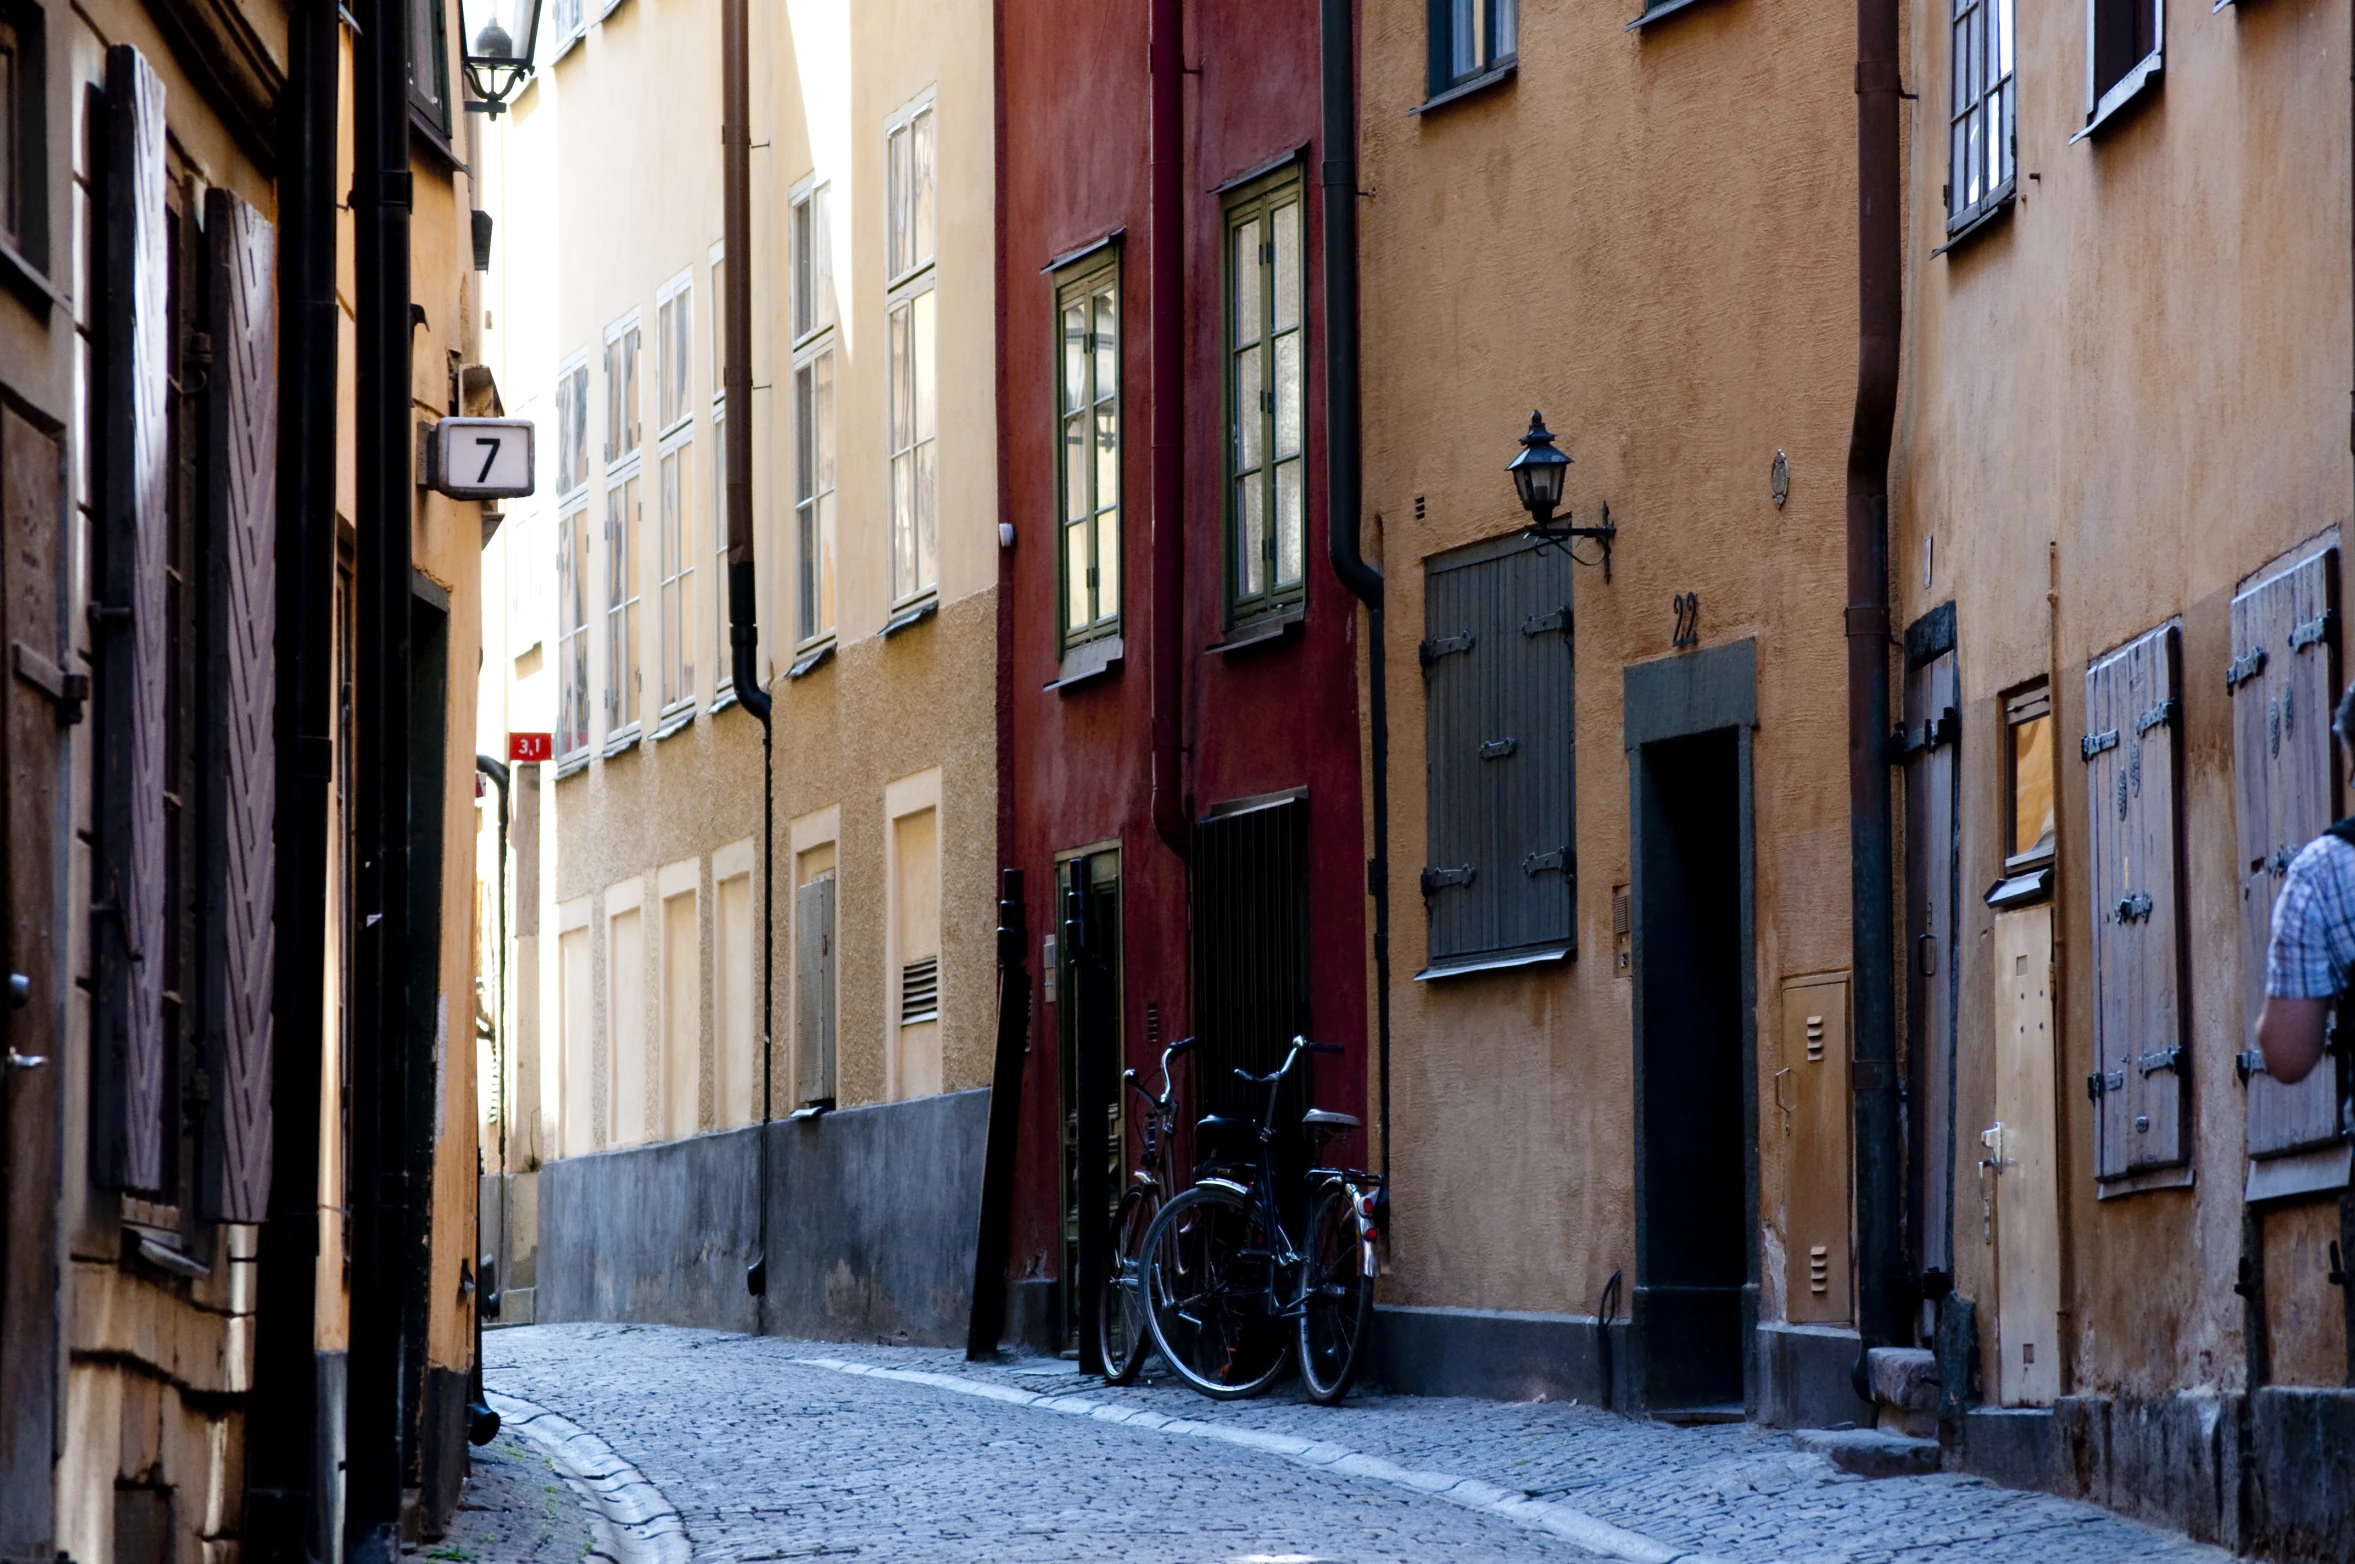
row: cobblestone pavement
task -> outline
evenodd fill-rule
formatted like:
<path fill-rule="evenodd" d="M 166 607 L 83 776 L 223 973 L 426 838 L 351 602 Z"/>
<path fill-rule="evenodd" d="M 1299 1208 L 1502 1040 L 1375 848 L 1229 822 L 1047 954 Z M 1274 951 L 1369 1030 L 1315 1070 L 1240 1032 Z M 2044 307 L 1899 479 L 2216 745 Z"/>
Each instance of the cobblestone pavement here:
<path fill-rule="evenodd" d="M 1575 1405 L 1356 1395 L 1343 1408 L 1318 1408 L 1283 1390 L 1257 1401 L 1215 1405 L 1170 1382 L 1111 1389 L 1052 1359 L 973 1367 L 952 1351 L 791 1341 L 651 1326 L 578 1325 L 501 1329 L 485 1336 L 486 1383 L 597 1434 L 676 1506 L 698 1563 L 858 1555 L 862 1560 L 1131 1560 L 1147 1564 L 1380 1564 L 1384 1561 L 1709 1560 L 1829 1564 L 1833 1561 L 2223 1561 L 2228 1555 L 2079 1504 L 1954 1475 L 1863 1481 L 1792 1449 L 1787 1436 L 1744 1425 L 1676 1429 Z M 533 1523 L 504 1528 L 540 1551 L 508 1547 L 493 1502 L 470 1491 L 472 1533 L 445 1541 L 485 1564 L 561 1564 Z M 539 1505 L 546 1484 L 536 1478 L 522 1497 Z"/>
<path fill-rule="evenodd" d="M 582 1506 L 541 1453 L 526 1446 L 512 1430 L 504 1430 L 488 1446 L 471 1451 L 471 1470 L 459 1509 L 445 1537 L 416 1551 L 439 1564 L 578 1564 L 590 1547 L 590 1526 Z"/>

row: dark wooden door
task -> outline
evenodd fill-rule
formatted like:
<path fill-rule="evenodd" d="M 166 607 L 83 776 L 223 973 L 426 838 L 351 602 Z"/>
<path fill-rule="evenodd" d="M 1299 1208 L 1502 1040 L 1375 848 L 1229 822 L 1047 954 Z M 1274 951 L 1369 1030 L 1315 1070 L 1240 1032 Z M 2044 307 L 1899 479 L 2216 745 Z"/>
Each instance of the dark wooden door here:
<path fill-rule="evenodd" d="M 1920 1272 L 1952 1277 L 1952 1196 L 1955 1155 L 1954 1126 L 1957 871 L 1959 836 L 1956 804 L 1960 754 L 1956 655 L 1950 646 L 1909 671 L 1905 693 L 1906 905 L 1906 968 L 1911 1212 L 1914 1261 Z"/>

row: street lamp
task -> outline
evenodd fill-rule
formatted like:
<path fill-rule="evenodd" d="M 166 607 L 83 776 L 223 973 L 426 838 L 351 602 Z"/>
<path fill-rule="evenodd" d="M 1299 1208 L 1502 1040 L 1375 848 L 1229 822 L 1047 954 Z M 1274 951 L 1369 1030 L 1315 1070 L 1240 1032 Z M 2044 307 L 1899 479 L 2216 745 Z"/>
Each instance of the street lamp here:
<path fill-rule="evenodd" d="M 464 31 L 464 69 L 473 97 L 464 103 L 467 110 L 498 117 L 515 91 L 531 75 L 541 0 L 461 0 L 461 20 Z"/>
<path fill-rule="evenodd" d="M 1523 451 L 1508 465 L 1520 503 L 1533 519 L 1525 534 L 1541 546 L 1561 545 L 1576 563 L 1596 563 L 1578 559 L 1571 545 L 1575 539 L 1594 539 L 1602 545 L 1601 563 L 1607 581 L 1610 577 L 1611 546 L 1616 532 L 1605 503 L 1600 526 L 1555 525 L 1553 518 L 1562 501 L 1567 468 L 1573 459 L 1558 448 L 1540 413 L 1533 410 L 1528 432 L 1519 439 Z"/>

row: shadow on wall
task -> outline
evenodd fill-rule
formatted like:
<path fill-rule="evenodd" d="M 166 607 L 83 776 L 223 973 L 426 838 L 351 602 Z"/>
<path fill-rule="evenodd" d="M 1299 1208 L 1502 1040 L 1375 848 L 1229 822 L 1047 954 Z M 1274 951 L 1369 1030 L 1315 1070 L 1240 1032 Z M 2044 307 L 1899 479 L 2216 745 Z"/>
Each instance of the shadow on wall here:
<path fill-rule="evenodd" d="M 962 1345 L 968 1323 L 988 1091 L 977 1089 L 636 1148 L 568 1158 L 545 1165 L 540 1175 L 536 1318 L 541 1321 L 619 1321 L 684 1325 L 816 1339 L 892 1338 L 933 1345 Z M 758 1246 L 760 1136 L 767 1134 L 773 1242 L 766 1299 L 748 1296 L 744 1273 Z"/>

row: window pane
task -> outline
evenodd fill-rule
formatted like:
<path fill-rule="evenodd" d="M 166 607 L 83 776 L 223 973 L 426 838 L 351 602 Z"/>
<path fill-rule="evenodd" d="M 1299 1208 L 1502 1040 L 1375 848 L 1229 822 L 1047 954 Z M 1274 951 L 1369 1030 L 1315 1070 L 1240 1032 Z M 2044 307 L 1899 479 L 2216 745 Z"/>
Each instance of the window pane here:
<path fill-rule="evenodd" d="M 2055 835 L 2055 806 L 2053 764 L 2053 719 L 2049 712 L 2011 726 L 2013 777 L 2013 820 L 2010 852 L 2014 855 L 2051 850 Z"/>
<path fill-rule="evenodd" d="M 835 573 L 836 544 L 835 499 L 830 489 L 816 500 L 818 520 L 818 585 L 816 634 L 830 632 L 836 624 Z"/>
<path fill-rule="evenodd" d="M 1083 629 L 1091 622 L 1087 574 L 1090 558 L 1088 528 L 1084 521 L 1066 525 L 1065 534 L 1065 627 L 1068 632 Z"/>
<path fill-rule="evenodd" d="M 1302 206 L 1293 200 L 1275 210 L 1271 218 L 1274 244 L 1273 267 L 1273 330 L 1280 332 L 1297 327 L 1301 317 L 1301 291 L 1303 274 L 1300 252 Z"/>
<path fill-rule="evenodd" d="M 1238 346 L 1258 341 L 1262 319 L 1259 252 L 1261 241 L 1260 223 L 1255 219 L 1236 226 L 1233 241 L 1233 278 L 1234 300 L 1232 328 L 1234 343 Z"/>
<path fill-rule="evenodd" d="M 1112 619 L 1121 612 L 1121 546 L 1118 505 L 1106 507 L 1096 519 L 1096 542 L 1098 575 L 1096 595 L 1096 616 L 1099 621 Z"/>
<path fill-rule="evenodd" d="M 1235 483 L 1236 521 L 1234 573 L 1237 597 L 1254 597 L 1266 589 L 1265 568 L 1266 533 L 1264 523 L 1262 485 L 1256 477 L 1247 477 Z"/>
<path fill-rule="evenodd" d="M 588 368 L 584 363 L 573 371 L 574 392 L 572 401 L 574 470 L 571 483 L 576 488 L 585 483 L 587 474 L 586 407 L 588 392 Z"/>
<path fill-rule="evenodd" d="M 568 492 L 573 485 L 572 473 L 576 458 L 576 434 L 573 401 L 574 388 L 572 375 L 567 373 L 560 377 L 556 396 L 558 444 L 555 484 L 559 496 Z"/>
<path fill-rule="evenodd" d="M 1098 507 L 1118 504 L 1120 483 L 1117 420 L 1113 404 L 1100 404 L 1094 416 L 1095 476 L 1093 502 Z"/>
<path fill-rule="evenodd" d="M 1081 301 L 1073 300 L 1062 311 L 1063 358 L 1062 365 L 1063 386 L 1062 407 L 1067 413 L 1080 407 L 1086 402 L 1087 340 L 1087 317 Z"/>
<path fill-rule="evenodd" d="M 1236 360 L 1234 409 L 1235 425 L 1235 470 L 1238 475 L 1257 469 L 1262 459 L 1262 387 L 1259 348 L 1253 347 L 1238 353 Z"/>
<path fill-rule="evenodd" d="M 1296 459 L 1280 464 L 1276 470 L 1276 549 L 1275 583 L 1281 587 L 1299 584 L 1303 574 L 1303 463 Z"/>
<path fill-rule="evenodd" d="M 1086 414 L 1074 413 L 1064 421 L 1063 437 L 1064 451 L 1064 520 L 1081 520 L 1091 511 L 1092 505 L 1088 484 L 1089 468 L 1088 463 Z"/>
<path fill-rule="evenodd" d="M 1093 394 L 1098 401 L 1109 401 L 1117 395 L 1119 380 L 1118 346 L 1119 335 L 1116 293 L 1109 284 L 1095 292 L 1093 304 L 1095 341 Z"/>
<path fill-rule="evenodd" d="M 1494 28 L 1494 46 L 1491 52 L 1491 59 L 1500 59 L 1517 53 L 1517 20 L 1518 0 L 1493 0 Z"/>
<path fill-rule="evenodd" d="M 836 437 L 834 355 L 830 349 L 813 360 L 812 368 L 815 372 L 817 421 L 816 426 L 817 492 L 822 495 L 831 494 L 836 485 Z"/>
<path fill-rule="evenodd" d="M 836 323 L 835 280 L 831 233 L 831 185 L 821 185 L 811 194 L 813 261 L 813 330 Z"/>
<path fill-rule="evenodd" d="M 816 421 L 815 364 L 804 366 L 795 372 L 795 415 L 794 492 L 797 501 L 805 501 L 814 496 L 816 473 Z"/>
<path fill-rule="evenodd" d="M 913 208 L 913 264 L 923 264 L 935 255 L 935 154 L 934 113 L 928 108 L 916 116 L 912 125 L 911 172 Z"/>
<path fill-rule="evenodd" d="M 796 338 L 808 334 L 813 324 L 813 287 L 812 200 L 806 195 L 792 206 L 789 247 L 792 300 L 792 329 Z"/>
<path fill-rule="evenodd" d="M 917 558 L 915 590 L 922 591 L 936 586 L 938 581 L 938 441 L 928 440 L 916 448 Z"/>
<path fill-rule="evenodd" d="M 919 441 L 931 441 L 937 430 L 937 361 L 936 350 L 937 294 L 929 290 L 916 296 L 912 302 L 914 316 L 913 349 L 914 438 Z"/>
<path fill-rule="evenodd" d="M 1275 342 L 1274 424 L 1275 436 L 1274 455 L 1279 458 L 1299 455 L 1301 450 L 1302 432 L 1302 334 L 1296 330 L 1278 337 Z"/>
<path fill-rule="evenodd" d="M 817 601 L 818 549 L 816 503 L 812 500 L 806 500 L 796 508 L 797 588 L 797 639 L 807 640 L 818 633 Z"/>
<path fill-rule="evenodd" d="M 2014 41 L 2013 36 L 2014 0 L 1987 0 L 1992 9 L 1995 40 L 1993 71 L 1996 77 L 2003 80 L 2011 77 L 2014 71 Z"/>
<path fill-rule="evenodd" d="M 906 126 L 888 133 L 887 145 L 887 275 L 896 276 L 909 268 L 910 223 L 907 208 L 909 185 L 909 133 Z"/>
<path fill-rule="evenodd" d="M 913 592 L 914 569 L 914 462 L 912 454 L 903 453 L 891 459 L 890 468 L 891 514 L 891 589 L 894 600 L 908 596 Z"/>
<path fill-rule="evenodd" d="M 1457 78 L 1472 74 L 1481 64 L 1479 48 L 1478 26 L 1482 0 L 1450 0 L 1451 72 Z"/>
<path fill-rule="evenodd" d="M 725 263 L 724 259 L 711 263 L 711 302 L 707 312 L 710 319 L 710 348 L 709 361 L 711 373 L 710 394 L 716 398 L 724 392 L 726 295 L 725 288 Z"/>
<path fill-rule="evenodd" d="M 913 418 L 910 378 L 909 306 L 903 303 L 890 309 L 888 320 L 889 335 L 888 358 L 890 369 L 889 407 L 889 445 L 893 454 L 902 451 L 911 443 Z"/>

